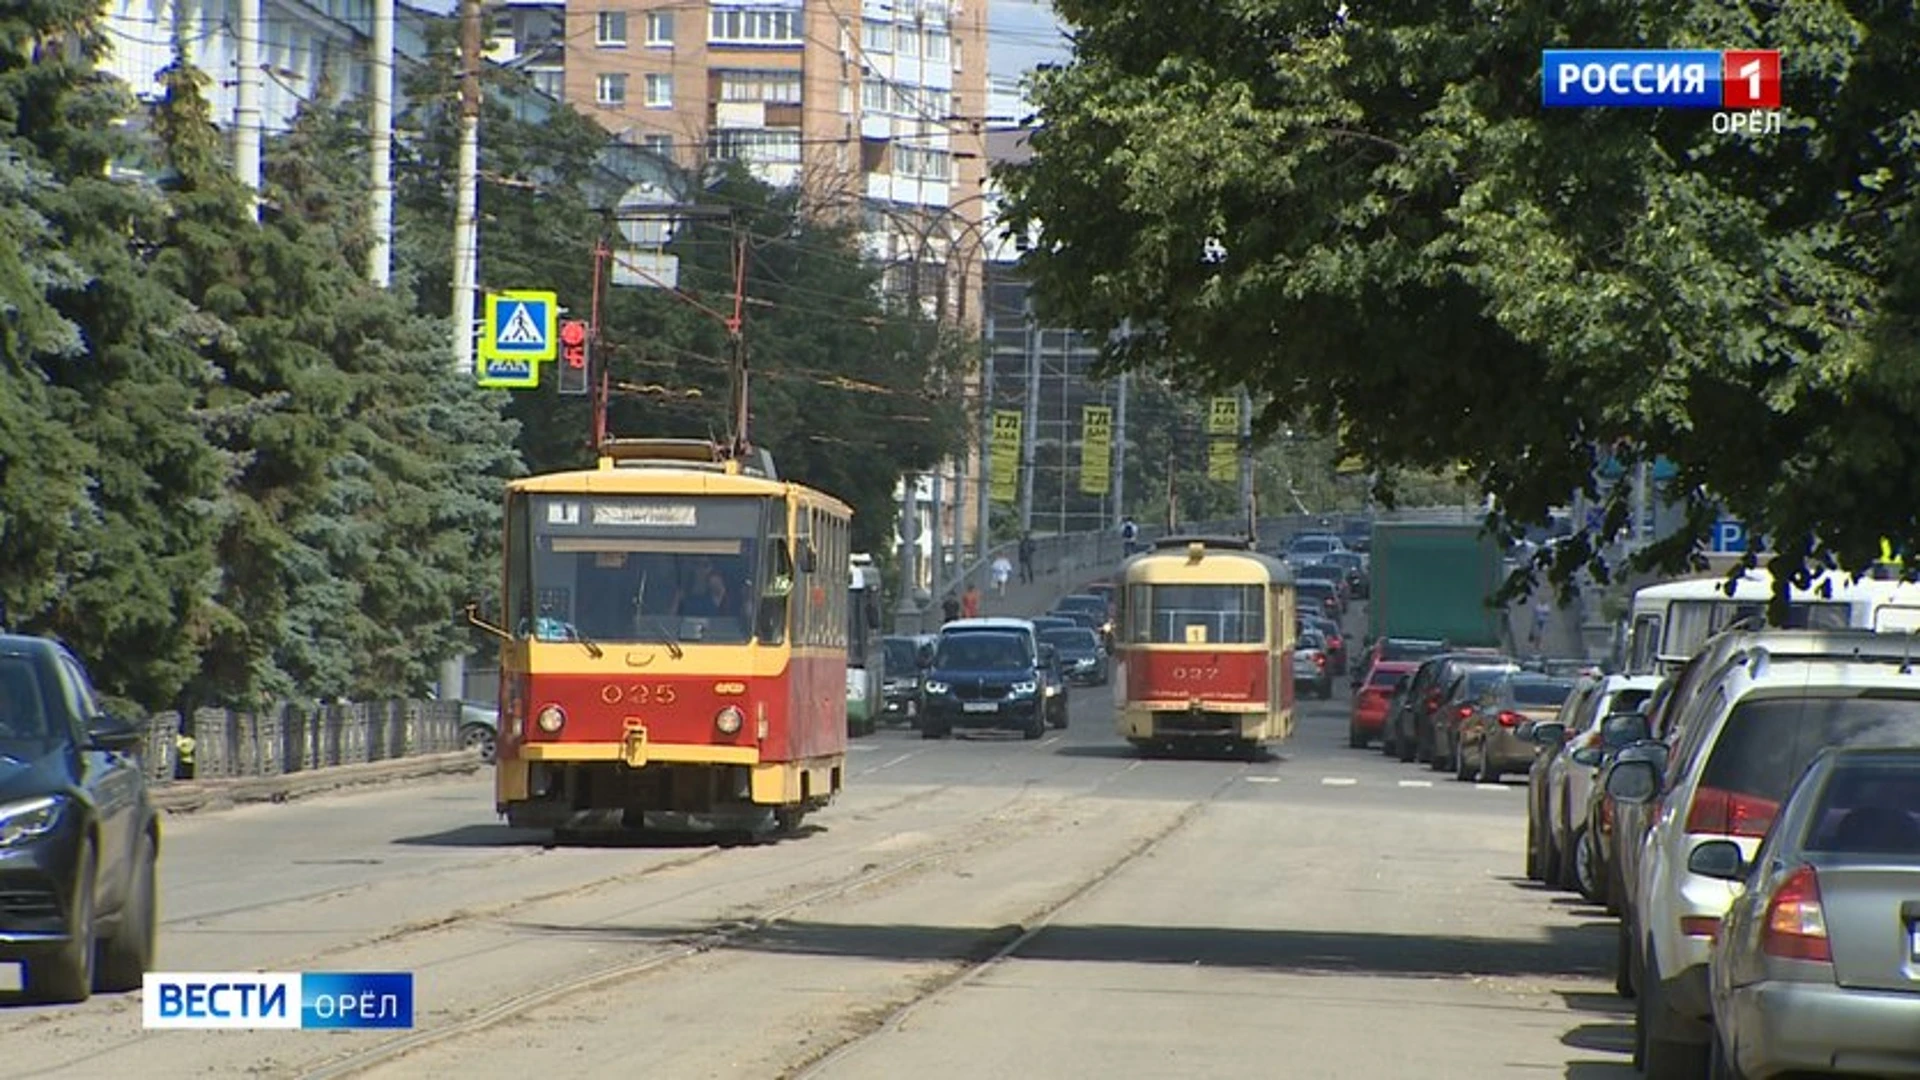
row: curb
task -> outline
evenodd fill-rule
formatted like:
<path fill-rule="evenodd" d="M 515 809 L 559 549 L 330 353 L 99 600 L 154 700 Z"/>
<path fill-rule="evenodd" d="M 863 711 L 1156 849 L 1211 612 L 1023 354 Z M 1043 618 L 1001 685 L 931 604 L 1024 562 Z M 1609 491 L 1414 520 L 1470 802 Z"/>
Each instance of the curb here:
<path fill-rule="evenodd" d="M 331 767 L 281 776 L 167 782 L 151 786 L 149 796 L 155 807 L 171 815 L 225 809 L 245 803 L 282 802 L 351 787 L 375 785 L 434 776 L 478 772 L 483 764 L 473 751 L 460 751 L 369 763 Z"/>

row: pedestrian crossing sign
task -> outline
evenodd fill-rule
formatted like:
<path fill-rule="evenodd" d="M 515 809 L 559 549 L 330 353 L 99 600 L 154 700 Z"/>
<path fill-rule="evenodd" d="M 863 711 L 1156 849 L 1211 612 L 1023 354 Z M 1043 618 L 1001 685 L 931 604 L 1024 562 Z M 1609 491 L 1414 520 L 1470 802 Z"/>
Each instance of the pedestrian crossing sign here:
<path fill-rule="evenodd" d="M 485 331 L 482 337 L 480 355 L 482 360 L 551 361 L 557 356 L 558 304 L 556 294 L 549 292 L 518 291 L 489 294 L 486 299 Z"/>

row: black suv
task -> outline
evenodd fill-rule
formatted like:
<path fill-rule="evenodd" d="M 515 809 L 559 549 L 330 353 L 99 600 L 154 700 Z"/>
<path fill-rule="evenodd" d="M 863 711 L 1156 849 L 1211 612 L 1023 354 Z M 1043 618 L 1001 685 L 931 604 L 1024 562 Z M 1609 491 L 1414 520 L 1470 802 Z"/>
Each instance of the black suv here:
<path fill-rule="evenodd" d="M 925 706 L 920 726 L 924 739 L 946 738 L 955 728 L 1017 730 L 1028 740 L 1042 738 L 1049 722 L 1043 706 L 1048 678 L 1033 655 L 1028 638 L 1018 632 L 978 631 L 942 635 L 922 683 Z"/>
<path fill-rule="evenodd" d="M 138 990 L 153 960 L 155 933 L 155 880 L 159 827 L 138 753 L 145 740 L 143 729 L 107 715 L 99 705 L 84 667 L 60 644 L 36 637 L 0 635 L 0 992 L 53 1002 L 81 1002 L 95 992 Z"/>

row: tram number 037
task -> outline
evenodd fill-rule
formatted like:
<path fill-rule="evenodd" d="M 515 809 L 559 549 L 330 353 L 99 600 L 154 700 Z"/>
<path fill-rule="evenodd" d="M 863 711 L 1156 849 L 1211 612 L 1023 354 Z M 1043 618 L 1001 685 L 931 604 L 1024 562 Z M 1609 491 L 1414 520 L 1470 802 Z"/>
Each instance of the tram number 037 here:
<path fill-rule="evenodd" d="M 663 684 L 652 686 L 641 684 L 626 686 L 608 684 L 603 687 L 601 694 L 603 701 L 609 705 L 646 705 L 650 704 L 671 705 L 677 700 L 677 693 L 671 685 Z"/>
<path fill-rule="evenodd" d="M 1185 681 L 1201 681 L 1212 680 L 1218 677 L 1220 669 L 1216 666 L 1174 666 L 1171 671 L 1171 676 L 1174 680 Z"/>

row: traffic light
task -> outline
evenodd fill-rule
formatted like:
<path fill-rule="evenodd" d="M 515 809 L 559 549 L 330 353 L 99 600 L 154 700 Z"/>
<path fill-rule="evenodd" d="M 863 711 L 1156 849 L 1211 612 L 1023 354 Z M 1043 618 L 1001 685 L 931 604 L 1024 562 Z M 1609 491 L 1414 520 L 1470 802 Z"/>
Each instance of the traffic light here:
<path fill-rule="evenodd" d="M 588 327 L 586 321 L 568 320 L 561 323 L 559 330 L 560 355 L 556 383 L 557 392 L 562 395 L 586 395 L 590 393 Z"/>

